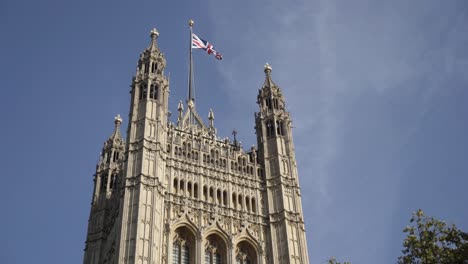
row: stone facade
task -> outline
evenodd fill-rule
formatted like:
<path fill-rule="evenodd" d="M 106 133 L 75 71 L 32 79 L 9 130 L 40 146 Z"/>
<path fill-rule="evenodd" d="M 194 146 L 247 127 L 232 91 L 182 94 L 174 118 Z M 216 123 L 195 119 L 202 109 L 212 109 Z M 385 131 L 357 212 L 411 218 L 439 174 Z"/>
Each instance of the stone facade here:
<path fill-rule="evenodd" d="M 285 101 L 280 89 L 271 79 L 271 67 L 267 64 L 264 69 L 266 77 L 257 98 L 260 109 L 255 115 L 255 125 L 258 148 L 243 150 L 237 140 L 221 139 L 216 134 L 213 111 L 209 113 L 209 124 L 205 125 L 196 111 L 194 102 L 189 98 L 185 112 L 183 103 L 179 102 L 177 123 L 170 122 L 168 106 L 169 82 L 164 73 L 166 61 L 157 44 L 158 32 L 154 29 L 151 33 L 151 44 L 140 56 L 137 71 L 132 83 L 130 111 L 126 142 L 121 138 L 120 127 L 122 120 L 119 116 L 115 118 L 115 131 L 105 143 L 96 171 L 94 190 L 84 257 L 84 264 L 112 263 L 171 264 L 179 263 L 248 264 L 290 263 L 299 264 L 309 263 L 296 162 L 295 158 L 290 116 L 285 107 Z"/>

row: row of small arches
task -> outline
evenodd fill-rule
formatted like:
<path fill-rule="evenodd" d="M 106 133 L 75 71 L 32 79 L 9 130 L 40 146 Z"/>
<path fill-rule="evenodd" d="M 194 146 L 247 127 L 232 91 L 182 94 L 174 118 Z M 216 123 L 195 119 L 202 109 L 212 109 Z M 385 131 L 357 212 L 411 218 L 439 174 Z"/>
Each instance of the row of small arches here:
<path fill-rule="evenodd" d="M 147 83 L 143 83 L 138 87 L 140 87 L 139 92 L 139 100 L 150 99 L 157 100 L 158 98 L 158 92 L 159 88 L 157 84 L 151 84 L 149 88 L 149 99 L 148 96 L 148 87 Z"/>
<path fill-rule="evenodd" d="M 266 133 L 268 137 L 271 137 L 277 135 L 281 136 L 285 136 L 286 134 L 286 128 L 284 124 L 284 121 L 280 120 L 276 120 L 275 122 L 272 120 L 268 120 L 266 123 Z M 276 127 L 276 131 L 275 129 Z"/>
<path fill-rule="evenodd" d="M 120 155 L 119 151 L 111 149 L 112 150 L 107 151 L 103 151 L 102 154 L 102 158 L 106 160 L 106 163 L 115 162 L 119 160 Z"/>
<path fill-rule="evenodd" d="M 265 100 L 265 104 L 268 109 L 272 110 L 273 109 L 277 109 L 278 111 L 279 107 L 279 103 L 277 98 L 270 99 L 272 98 L 266 98 Z"/>
<path fill-rule="evenodd" d="M 156 62 L 150 62 L 142 63 L 142 61 L 140 61 L 138 67 L 144 71 L 144 73 L 150 73 L 148 72 L 155 73 L 157 71 L 158 67 Z"/>
<path fill-rule="evenodd" d="M 251 175 L 255 175 L 254 166 L 247 166 L 246 157 L 239 157 L 237 162 L 231 161 L 231 169 L 235 171 L 242 172 Z M 198 161 L 199 157 L 198 151 L 184 149 L 183 147 L 179 147 L 175 146 L 174 149 L 174 155 L 179 156 L 194 160 L 194 161 Z M 227 160 L 223 158 L 213 159 L 211 155 L 203 154 L 202 156 L 202 160 L 204 164 L 211 164 L 225 168 L 227 168 Z M 261 168 L 257 168 L 257 175 L 261 176 L 262 172 Z M 170 154 L 171 149 L 171 145 L 169 143 L 167 146 L 167 150 Z"/>
<path fill-rule="evenodd" d="M 225 190 L 217 189 L 203 185 L 202 200 L 214 204 L 225 206 L 229 206 L 228 196 L 228 192 Z M 198 183 L 193 183 L 193 185 L 191 181 L 186 182 L 182 179 L 180 180 L 175 178 L 173 182 L 173 193 L 182 196 L 198 199 L 199 195 Z M 233 209 L 255 213 L 257 212 L 257 208 L 256 201 L 254 197 L 245 196 L 241 194 L 237 194 L 234 192 L 231 197 L 231 206 Z"/>
<path fill-rule="evenodd" d="M 100 192 L 105 193 L 105 192 L 113 190 L 116 186 L 117 180 L 117 173 L 112 173 L 110 177 L 109 178 L 109 173 L 106 171 L 100 175 L 100 184 L 99 188 Z"/>
<path fill-rule="evenodd" d="M 199 157 L 198 151 L 186 151 L 181 148 L 176 146 L 174 149 L 174 153 L 175 155 L 183 157 L 194 160 L 194 161 L 198 161 Z M 170 145 L 168 145 L 168 151 L 170 151 Z"/>

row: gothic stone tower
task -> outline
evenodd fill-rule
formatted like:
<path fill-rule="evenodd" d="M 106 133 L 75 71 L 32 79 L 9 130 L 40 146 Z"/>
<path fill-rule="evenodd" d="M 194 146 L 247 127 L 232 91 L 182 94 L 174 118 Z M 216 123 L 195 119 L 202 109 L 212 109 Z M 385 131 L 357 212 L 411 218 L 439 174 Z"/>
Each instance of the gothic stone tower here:
<path fill-rule="evenodd" d="M 234 141 L 218 138 L 214 124 L 214 113 L 210 110 L 208 115 L 209 123 L 205 124 L 195 109 L 194 101 L 189 97 L 186 112 L 181 101 L 178 106 L 177 123 L 170 122 L 168 108 L 169 82 L 164 73 L 166 61 L 156 42 L 159 33 L 155 29 L 151 33 L 151 44 L 140 56 L 137 71 L 132 83 L 131 100 L 126 143 L 120 135 L 121 118 L 116 116 L 114 132 L 104 145 L 94 180 L 94 189 L 84 257 L 84 264 L 113 263 L 132 264 L 180 264 L 184 263 L 207 264 L 309 264 L 302 209 L 300 189 L 295 158 L 290 116 L 285 107 L 285 101 L 280 89 L 271 79 L 271 66 L 265 65 L 266 78 L 257 98 L 260 109 L 255 115 L 255 125 L 258 147 L 244 151 L 234 136 Z"/>

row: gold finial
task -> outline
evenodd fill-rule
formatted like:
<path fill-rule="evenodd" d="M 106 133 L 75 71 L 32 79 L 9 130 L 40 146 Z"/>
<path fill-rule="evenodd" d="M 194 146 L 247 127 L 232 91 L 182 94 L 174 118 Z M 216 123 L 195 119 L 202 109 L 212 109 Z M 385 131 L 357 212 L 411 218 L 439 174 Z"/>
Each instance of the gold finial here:
<path fill-rule="evenodd" d="M 270 73 L 272 70 L 272 68 L 267 62 L 264 67 L 264 72 L 266 73 Z"/>
<path fill-rule="evenodd" d="M 188 24 L 191 28 L 194 24 L 194 22 L 191 18 L 188 23 Z"/>
<path fill-rule="evenodd" d="M 159 33 L 156 28 L 153 28 L 150 32 L 151 37 L 154 38 L 155 37 L 156 39 L 159 35 Z"/>

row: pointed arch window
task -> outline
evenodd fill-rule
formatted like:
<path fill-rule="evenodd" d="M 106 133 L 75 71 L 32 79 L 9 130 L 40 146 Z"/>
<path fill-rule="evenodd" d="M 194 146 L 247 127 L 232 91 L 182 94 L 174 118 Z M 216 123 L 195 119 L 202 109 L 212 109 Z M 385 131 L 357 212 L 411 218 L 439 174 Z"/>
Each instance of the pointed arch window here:
<path fill-rule="evenodd" d="M 275 129 L 274 128 L 274 124 L 272 120 L 268 120 L 266 123 L 266 127 L 267 137 L 271 137 L 274 136 Z"/>
<path fill-rule="evenodd" d="M 274 109 L 278 109 L 278 100 L 279 99 L 275 98 L 273 100 L 273 105 Z"/>
<path fill-rule="evenodd" d="M 173 254 L 172 259 L 173 259 L 172 263 L 175 264 L 189 264 L 190 256 L 190 252 L 188 242 L 187 240 L 177 235 L 175 239 L 174 238 L 173 249 Z"/>
<path fill-rule="evenodd" d="M 152 84 L 150 88 L 150 99 L 156 100 L 157 98 L 158 100 L 158 88 L 159 88 L 157 84 Z"/>
<path fill-rule="evenodd" d="M 196 198 L 197 200 L 198 196 L 198 184 L 196 183 L 194 183 L 194 198 Z"/>
<path fill-rule="evenodd" d="M 119 158 L 119 152 L 117 151 L 116 150 L 113 154 L 113 160 L 112 158 L 113 162 L 116 162 Z"/>
<path fill-rule="evenodd" d="M 203 188 L 203 197 L 204 201 L 208 201 L 208 192 L 206 184 Z"/>
<path fill-rule="evenodd" d="M 111 179 L 109 187 L 110 190 L 111 188 L 111 190 L 115 188 L 116 187 L 117 175 L 116 173 L 115 173 L 111 175 Z"/>
<path fill-rule="evenodd" d="M 257 256 L 256 252 L 252 246 L 248 243 L 245 241 L 241 241 L 238 245 L 236 249 L 235 256 L 235 263 L 238 264 L 256 264 L 257 262 L 256 260 Z"/>
<path fill-rule="evenodd" d="M 207 264 L 225 264 L 226 250 L 225 245 L 219 238 L 219 237 L 211 235 L 208 239 L 207 243 L 205 247 L 205 259 L 204 263 Z"/>
<path fill-rule="evenodd" d="M 265 100 L 265 104 L 267 108 L 267 109 L 271 110 L 272 108 L 272 103 L 271 98 L 266 98 Z"/>
<path fill-rule="evenodd" d="M 108 151 L 106 157 L 106 162 L 109 163 L 111 159 L 112 153 L 112 151 Z"/>
<path fill-rule="evenodd" d="M 157 63 L 154 62 L 150 64 L 152 65 L 151 70 L 152 73 L 156 72 L 157 68 Z"/>
<path fill-rule="evenodd" d="M 105 173 L 101 174 L 101 180 L 100 187 L 100 191 L 103 192 L 107 191 L 108 174 L 107 172 L 103 172 Z"/>
<path fill-rule="evenodd" d="M 282 130 L 282 121 L 276 121 L 277 136 L 278 135 L 283 135 Z"/>
<path fill-rule="evenodd" d="M 140 86 L 139 100 L 142 100 L 147 98 L 148 86 L 146 83 L 142 83 Z"/>

